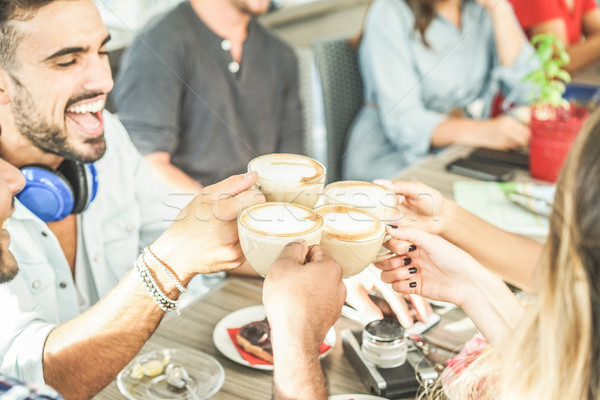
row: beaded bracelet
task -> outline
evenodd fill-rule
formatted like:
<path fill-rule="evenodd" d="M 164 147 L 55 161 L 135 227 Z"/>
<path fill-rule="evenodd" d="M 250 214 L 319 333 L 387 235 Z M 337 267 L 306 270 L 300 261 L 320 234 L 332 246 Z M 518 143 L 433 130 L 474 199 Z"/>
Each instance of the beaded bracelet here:
<path fill-rule="evenodd" d="M 176 308 L 176 302 L 168 298 L 162 291 L 158 286 L 151 273 L 142 256 L 140 256 L 136 262 L 135 265 L 140 275 L 142 282 L 146 288 L 149 292 L 151 296 L 163 311 L 167 312 L 172 310 Z"/>
<path fill-rule="evenodd" d="M 169 277 L 174 285 L 176 286 L 181 293 L 183 293 L 187 291 L 186 287 L 183 284 L 171 271 L 171 269 L 168 265 L 158 258 L 152 250 L 151 250 L 149 246 L 144 249 L 144 253 L 152 258 L 163 270 Z"/>
<path fill-rule="evenodd" d="M 158 306 L 165 312 L 176 310 L 178 315 L 181 315 L 178 305 L 178 301 L 174 301 L 167 297 L 157 284 L 152 275 L 148 266 L 145 261 L 143 252 L 138 258 L 134 264 L 140 276 L 142 283 Z"/>

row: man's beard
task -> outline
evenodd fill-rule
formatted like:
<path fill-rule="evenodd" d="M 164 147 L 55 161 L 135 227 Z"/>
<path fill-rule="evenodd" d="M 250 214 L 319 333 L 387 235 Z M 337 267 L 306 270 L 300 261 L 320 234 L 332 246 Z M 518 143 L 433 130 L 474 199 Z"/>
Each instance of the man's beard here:
<path fill-rule="evenodd" d="M 74 148 L 67 140 L 67 133 L 65 129 L 51 122 L 45 120 L 39 116 L 31 96 L 19 81 L 14 80 L 18 88 L 12 100 L 12 108 L 14 116 L 16 128 L 21 134 L 30 140 L 33 145 L 42 150 L 68 159 L 87 163 L 96 161 L 102 157 L 106 149 L 106 145 L 104 135 L 98 137 L 86 139 L 83 145 L 93 151 L 90 153 L 83 153 Z M 93 93 L 71 99 L 68 103 L 66 108 L 75 103 L 86 99 L 96 97 L 99 93 Z"/>
<path fill-rule="evenodd" d="M 12 255 L 8 250 L 6 255 L 5 250 L 0 248 L 0 284 L 9 282 L 18 274 L 18 269 L 16 261 Z"/>

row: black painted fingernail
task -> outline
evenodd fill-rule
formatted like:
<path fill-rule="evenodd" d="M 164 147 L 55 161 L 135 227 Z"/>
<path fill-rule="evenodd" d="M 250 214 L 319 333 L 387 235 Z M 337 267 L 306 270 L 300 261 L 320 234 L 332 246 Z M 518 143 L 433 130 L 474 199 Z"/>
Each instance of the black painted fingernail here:
<path fill-rule="evenodd" d="M 410 282 L 409 286 L 412 288 L 416 288 L 417 284 L 416 282 Z"/>
<path fill-rule="evenodd" d="M 408 252 L 411 252 L 416 250 L 417 248 L 414 244 L 412 245 L 410 245 L 408 249 Z"/>
<path fill-rule="evenodd" d="M 410 274 L 414 274 L 417 273 L 417 268 L 415 267 L 410 267 L 408 270 L 408 271 Z"/>
<path fill-rule="evenodd" d="M 412 258 L 407 258 L 409 257 L 405 258 L 404 258 L 403 262 L 405 266 L 410 264 L 412 260 L 410 259 Z"/>
<path fill-rule="evenodd" d="M 398 226 L 397 225 L 389 224 L 387 226 L 393 229 L 398 229 Z"/>

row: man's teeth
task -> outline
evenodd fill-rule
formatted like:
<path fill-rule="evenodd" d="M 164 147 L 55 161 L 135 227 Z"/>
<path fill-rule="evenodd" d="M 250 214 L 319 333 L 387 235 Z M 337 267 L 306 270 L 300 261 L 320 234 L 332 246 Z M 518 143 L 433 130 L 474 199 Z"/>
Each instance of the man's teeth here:
<path fill-rule="evenodd" d="M 9 224 L 9 220 L 7 218 L 2 224 L 0 229 L 4 230 L 8 228 Z"/>
<path fill-rule="evenodd" d="M 81 105 L 72 106 L 67 109 L 68 112 L 75 113 L 90 113 L 88 112 L 94 113 L 102 110 L 104 106 L 104 100 L 100 100 L 95 102 Z"/>

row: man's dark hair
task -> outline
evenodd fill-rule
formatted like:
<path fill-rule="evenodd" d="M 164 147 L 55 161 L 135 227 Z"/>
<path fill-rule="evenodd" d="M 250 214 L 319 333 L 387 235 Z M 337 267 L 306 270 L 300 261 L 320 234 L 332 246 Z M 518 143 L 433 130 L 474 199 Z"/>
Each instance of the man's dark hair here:
<path fill-rule="evenodd" d="M 14 67 L 16 62 L 15 57 L 19 35 L 11 23 L 16 20 L 26 20 L 32 17 L 34 12 L 52 2 L 54 0 L 0 0 L 0 68 L 7 69 Z"/>

